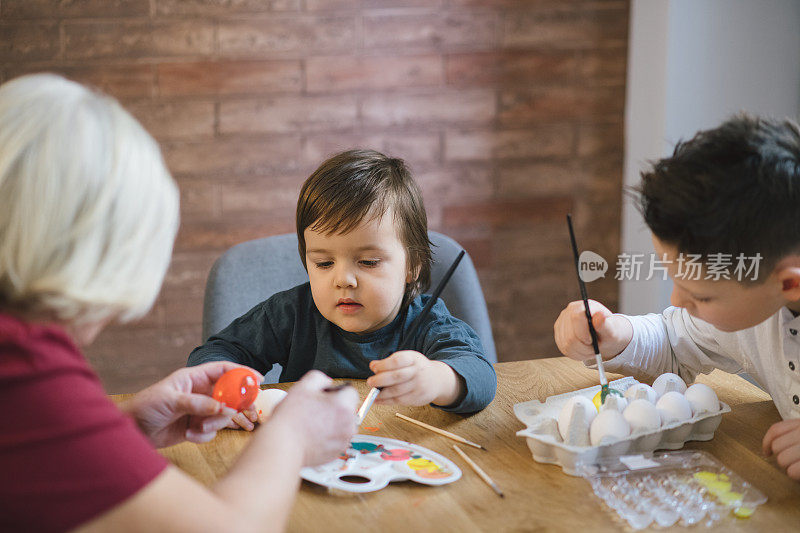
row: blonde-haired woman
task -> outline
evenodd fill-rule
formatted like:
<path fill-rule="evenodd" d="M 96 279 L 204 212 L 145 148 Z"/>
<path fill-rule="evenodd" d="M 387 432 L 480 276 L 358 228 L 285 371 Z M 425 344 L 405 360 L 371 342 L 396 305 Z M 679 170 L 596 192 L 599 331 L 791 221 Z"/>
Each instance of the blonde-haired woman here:
<path fill-rule="evenodd" d="M 106 323 L 140 318 L 152 306 L 167 268 L 178 223 L 178 193 L 154 141 L 116 101 L 53 74 L 23 76 L 0 86 L 0 406 L 0 473 L 0 530 L 58 531 L 71 529 L 100 530 L 238 531 L 283 529 L 298 485 L 298 469 L 334 458 L 354 431 L 355 392 L 350 388 L 334 393 L 323 392 L 331 380 L 316 371 L 299 382 L 265 425 L 258 430 L 236 464 L 217 484 L 207 489 L 167 463 L 153 448 L 184 441 L 205 442 L 228 424 L 234 413 L 209 397 L 214 381 L 235 364 L 217 363 L 181 369 L 135 396 L 119 409 L 110 402 L 77 346 L 90 343 Z"/>

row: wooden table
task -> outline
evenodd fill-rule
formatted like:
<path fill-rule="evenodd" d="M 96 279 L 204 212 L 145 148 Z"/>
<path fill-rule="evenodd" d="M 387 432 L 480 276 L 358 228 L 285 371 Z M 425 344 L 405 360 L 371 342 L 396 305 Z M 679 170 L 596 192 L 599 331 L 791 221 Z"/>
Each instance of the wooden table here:
<path fill-rule="evenodd" d="M 441 487 L 422 486 L 411 482 L 398 483 L 366 496 L 332 496 L 324 489 L 303 481 L 289 524 L 289 531 L 414 531 L 620 531 L 622 527 L 616 516 L 594 495 L 587 481 L 563 474 L 559 466 L 535 463 L 524 439 L 514 435 L 523 426 L 513 414 L 513 404 L 595 385 L 598 374 L 565 357 L 496 364 L 499 385 L 496 398 L 487 409 L 469 418 L 426 407 L 404 408 L 374 406 L 363 424 L 380 428 L 371 434 L 410 441 L 447 456 L 464 471 L 461 480 Z M 733 411 L 725 415 L 712 441 L 687 443 L 686 448 L 705 450 L 767 495 L 768 501 L 749 519 L 726 519 L 717 523 L 715 530 L 780 532 L 800 529 L 800 485 L 787 478 L 773 462 L 761 456 L 761 440 L 768 427 L 781 419 L 767 394 L 737 376 L 716 371 L 697 380 L 713 387 L 721 400 L 730 405 Z M 162 450 L 163 456 L 204 484 L 209 484 L 226 472 L 251 435 L 243 431 L 224 430 L 215 440 L 205 445 L 183 444 Z M 453 441 L 395 417 L 396 411 L 458 434 L 486 446 L 487 452 L 462 445 L 463 449 L 490 474 L 506 495 L 502 500 L 452 450 Z M 362 397 L 367 389 L 364 382 L 354 381 Z M 288 389 L 289 383 L 274 386 Z M 696 531 L 708 531 L 702 525 Z M 266 488 L 264 498 L 270 498 Z"/>

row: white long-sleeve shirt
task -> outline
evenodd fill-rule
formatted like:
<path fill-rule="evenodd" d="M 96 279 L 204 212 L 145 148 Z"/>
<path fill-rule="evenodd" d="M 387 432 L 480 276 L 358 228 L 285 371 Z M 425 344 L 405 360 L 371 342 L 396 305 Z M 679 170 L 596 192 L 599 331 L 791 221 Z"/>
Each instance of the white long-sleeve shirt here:
<path fill-rule="evenodd" d="M 683 308 L 669 307 L 663 313 L 638 316 L 626 316 L 633 325 L 633 338 L 625 350 L 604 364 L 608 371 L 624 374 L 644 373 L 654 377 L 666 372 L 676 373 L 690 384 L 698 373 L 709 373 L 715 368 L 731 373 L 747 372 L 770 394 L 782 418 L 800 418 L 800 317 L 796 317 L 785 307 L 757 326 L 734 332 L 723 332 L 709 324 L 692 316 Z"/>

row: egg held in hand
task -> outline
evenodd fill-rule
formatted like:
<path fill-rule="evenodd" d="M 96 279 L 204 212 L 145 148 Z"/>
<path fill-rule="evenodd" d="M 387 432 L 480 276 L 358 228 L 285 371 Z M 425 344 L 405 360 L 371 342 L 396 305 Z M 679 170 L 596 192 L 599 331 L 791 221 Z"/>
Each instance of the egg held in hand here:
<path fill-rule="evenodd" d="M 279 389 L 266 389 L 260 391 L 255 401 L 255 405 L 258 411 L 259 422 L 262 422 L 269 418 L 277 405 L 279 403 L 287 396 L 287 392 Z"/>
<path fill-rule="evenodd" d="M 236 368 L 225 372 L 215 384 L 212 393 L 212 397 L 216 400 L 237 411 L 241 411 L 252 405 L 259 393 L 259 388 L 256 374 L 251 370 L 247 368 Z"/>

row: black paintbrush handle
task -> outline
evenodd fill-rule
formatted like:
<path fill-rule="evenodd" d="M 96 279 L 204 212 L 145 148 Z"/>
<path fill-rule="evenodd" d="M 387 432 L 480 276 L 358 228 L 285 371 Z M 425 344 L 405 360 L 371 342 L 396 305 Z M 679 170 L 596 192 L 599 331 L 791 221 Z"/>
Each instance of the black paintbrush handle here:
<path fill-rule="evenodd" d="M 465 254 L 465 250 L 462 250 L 452 264 L 441 280 L 432 294 L 431 298 L 412 325 L 404 339 L 408 340 L 412 339 L 427 316 L 458 265 Z M 357 425 L 360 426 L 378 394 L 381 388 L 373 388 L 369 392 L 357 414 Z M 404 340 L 401 340 L 399 350 L 404 349 L 405 344 Z"/>
<path fill-rule="evenodd" d="M 597 334 L 592 321 L 592 316 L 589 307 L 587 292 L 584 282 L 580 276 L 579 256 L 570 213 L 567 215 L 567 219 L 574 258 L 575 266 L 581 294 L 585 308 L 585 312 L 592 341 L 593 348 L 595 353 L 599 353 L 599 346 L 597 338 Z"/>
<path fill-rule="evenodd" d="M 336 392 L 352 386 L 353 385 L 349 382 L 345 382 L 334 386 L 327 387 L 323 389 L 323 392 Z"/>
<path fill-rule="evenodd" d="M 443 290 L 460 262 L 465 254 L 465 250 L 461 250 L 431 295 L 431 297 L 409 330 L 400 344 L 400 350 L 407 349 L 407 343 L 412 341 L 419 328 L 424 321 Z"/>

